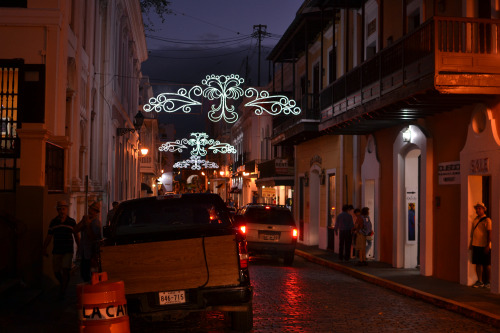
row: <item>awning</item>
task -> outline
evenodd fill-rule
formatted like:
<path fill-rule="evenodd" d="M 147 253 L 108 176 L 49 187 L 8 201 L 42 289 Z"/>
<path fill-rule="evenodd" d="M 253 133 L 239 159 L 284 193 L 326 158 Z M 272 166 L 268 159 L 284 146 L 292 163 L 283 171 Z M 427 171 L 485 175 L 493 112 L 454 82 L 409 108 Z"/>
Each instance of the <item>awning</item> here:
<path fill-rule="evenodd" d="M 289 176 L 287 177 L 273 177 L 257 179 L 256 181 L 256 185 L 259 186 L 294 186 L 294 177 Z"/>
<path fill-rule="evenodd" d="M 232 187 L 230 191 L 228 192 L 231 193 L 240 193 L 241 191 L 242 190 L 237 187 Z"/>

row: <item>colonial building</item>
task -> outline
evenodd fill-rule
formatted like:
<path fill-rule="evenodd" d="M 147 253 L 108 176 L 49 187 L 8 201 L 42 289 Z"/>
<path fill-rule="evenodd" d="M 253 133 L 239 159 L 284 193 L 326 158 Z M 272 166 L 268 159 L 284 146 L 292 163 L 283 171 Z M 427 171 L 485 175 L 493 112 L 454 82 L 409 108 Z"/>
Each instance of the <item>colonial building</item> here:
<path fill-rule="evenodd" d="M 88 1 L 8 1 L 18 7 L 0 4 L 0 38 L 5 46 L 0 51 L 0 87 L 2 137 L 0 143 L 0 209 L 19 224 L 16 244 L 12 247 L 16 258 L 14 273 L 29 284 L 40 282 L 42 273 L 52 277 L 50 261 L 41 259 L 42 244 L 50 221 L 56 214 L 55 205 L 57 200 L 67 200 L 70 205 L 70 216 L 79 219 L 85 214 L 88 203 L 93 200 L 101 201 L 103 221 L 112 202 L 138 197 L 141 189 L 139 175 L 139 132 L 142 119 L 138 110 L 141 73 L 140 65 L 148 57 L 139 1 L 132 0 Z"/>
<path fill-rule="evenodd" d="M 292 66 L 292 93 L 305 95 L 320 103 L 312 117 L 305 111 L 308 122 L 294 120 L 293 126 L 274 133 L 273 143 L 283 145 L 289 140 L 295 146 L 296 164 L 295 184 L 298 189 L 295 213 L 301 223 L 302 242 L 324 248 L 329 245 L 327 228 L 334 216 L 332 210 L 346 203 L 369 207 L 375 228 L 375 258 L 399 268 L 418 268 L 422 274 L 470 285 L 475 282 L 475 272 L 468 255 L 468 247 L 475 202 L 484 202 L 493 221 L 492 241 L 491 292 L 500 293 L 500 238 L 499 175 L 500 147 L 498 118 L 500 114 L 498 55 L 500 51 L 498 29 L 500 24 L 498 8 L 493 2 L 467 0 L 455 1 L 420 0 L 386 1 L 382 0 L 354 1 L 313 0 L 305 2 L 295 19 L 270 56 L 276 67 Z M 275 84 L 281 79 L 275 75 Z"/>

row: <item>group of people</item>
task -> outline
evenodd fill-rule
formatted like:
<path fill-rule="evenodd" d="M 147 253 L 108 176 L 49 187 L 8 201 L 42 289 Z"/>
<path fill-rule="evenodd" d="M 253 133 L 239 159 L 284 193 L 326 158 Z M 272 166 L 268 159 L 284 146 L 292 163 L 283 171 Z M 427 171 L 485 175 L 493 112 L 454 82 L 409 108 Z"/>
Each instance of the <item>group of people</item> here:
<path fill-rule="evenodd" d="M 48 232 L 43 245 L 43 255 L 48 257 L 48 246 L 53 240 L 53 247 L 52 251 L 53 261 L 53 268 L 54 274 L 60 285 L 59 297 L 64 298 L 69 283 L 74 253 L 74 243 L 76 243 L 78 248 L 77 252 L 80 260 L 80 273 L 83 281 L 88 282 L 91 280 L 91 269 L 97 265 L 96 260 L 97 253 L 96 246 L 96 241 L 101 240 L 101 223 L 99 217 L 101 209 L 101 202 L 94 202 L 89 205 L 87 214 L 83 216 L 78 224 L 74 219 L 68 216 L 69 208 L 68 203 L 63 200 L 57 202 L 56 207 L 58 215 L 50 222 Z M 114 212 L 118 203 L 115 202 L 110 213 Z"/>
<path fill-rule="evenodd" d="M 353 243 L 359 259 L 358 265 L 367 265 L 366 253 L 369 252 L 373 244 L 373 226 L 369 216 L 369 207 L 364 207 L 361 209 L 356 209 L 351 205 L 344 205 L 342 208 L 342 212 L 337 216 L 334 230 L 336 235 L 339 235 L 339 260 L 348 261 L 351 259 L 351 247 Z"/>

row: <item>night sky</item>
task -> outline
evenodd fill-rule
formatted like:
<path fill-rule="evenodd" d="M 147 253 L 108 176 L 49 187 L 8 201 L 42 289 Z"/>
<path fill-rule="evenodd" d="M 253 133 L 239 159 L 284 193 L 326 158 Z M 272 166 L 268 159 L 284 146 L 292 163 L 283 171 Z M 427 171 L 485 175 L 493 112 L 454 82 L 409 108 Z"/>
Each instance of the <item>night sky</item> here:
<path fill-rule="evenodd" d="M 238 74 L 243 78 L 247 77 L 246 83 L 257 85 L 257 68 L 258 54 L 257 39 L 251 37 L 254 25 L 267 25 L 267 36 L 262 39 L 261 74 L 261 85 L 266 85 L 269 77 L 269 66 L 266 57 L 293 20 L 303 0 L 254 0 L 250 1 L 236 0 L 230 1 L 214 0 L 208 1 L 196 0 L 173 0 L 170 6 L 172 13 L 165 16 L 164 23 L 154 14 L 149 14 L 149 18 L 153 21 L 152 30 L 146 31 L 146 39 L 150 58 L 142 66 L 143 74 L 150 77 L 150 81 L 153 85 L 154 94 L 167 91 L 177 91 L 181 84 L 201 84 L 201 80 L 210 74 Z M 178 138 L 184 137 L 193 131 L 204 131 L 207 113 L 201 114 L 201 110 L 193 108 L 192 114 L 161 114 L 160 122 L 175 123 Z M 144 17 L 144 22 L 148 25 L 148 18 Z M 245 61 L 248 57 L 248 67 Z"/>

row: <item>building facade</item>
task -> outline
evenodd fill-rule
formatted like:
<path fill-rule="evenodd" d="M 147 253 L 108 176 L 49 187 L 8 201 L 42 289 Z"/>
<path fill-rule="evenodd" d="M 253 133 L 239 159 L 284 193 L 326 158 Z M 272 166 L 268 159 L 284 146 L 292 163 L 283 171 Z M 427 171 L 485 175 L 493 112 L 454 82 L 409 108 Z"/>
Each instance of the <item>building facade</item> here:
<path fill-rule="evenodd" d="M 13 245 L 16 257 L 14 273 L 29 284 L 40 283 L 42 275 L 52 276 L 50 261 L 42 260 L 41 251 L 50 220 L 56 215 L 55 205 L 57 200 L 67 200 L 70 205 L 69 215 L 78 220 L 83 216 L 89 203 L 95 200 L 102 202 L 101 221 L 105 219 L 112 202 L 136 197 L 140 194 L 138 135 L 140 119 L 138 112 L 141 72 L 140 67 L 147 54 L 140 4 L 133 0 L 85 1 L 20 1 L 13 7 L 0 5 L 0 38 L 8 47 L 2 48 L 0 55 L 2 87 L 2 132 L 0 156 L 0 208 L 21 226 L 22 231 Z"/>
<path fill-rule="evenodd" d="M 491 2 L 465 0 L 456 2 L 427 0 L 399 1 L 342 1 L 312 0 L 305 2 L 294 21 L 270 55 L 275 67 L 291 66 L 288 86 L 294 95 L 310 96 L 313 107 L 303 107 L 303 117 L 291 120 L 293 126 L 282 127 L 274 126 L 273 144 L 285 145 L 289 142 L 295 146 L 296 162 L 295 185 L 299 194 L 295 196 L 295 215 L 301 223 L 301 242 L 323 248 L 329 247 L 328 226 L 334 223 L 332 209 L 348 203 L 358 207 L 369 206 L 375 231 L 374 257 L 401 269 L 418 268 L 422 274 L 470 285 L 476 281 L 474 266 L 470 263 L 468 247 L 475 202 L 484 202 L 493 221 L 492 239 L 491 292 L 500 293 L 500 231 L 496 222 L 500 217 L 497 165 L 500 155 L 498 118 L 500 114 L 498 55 L 500 51 L 498 29 L 498 7 Z M 286 76 L 277 71 L 274 77 L 275 87 L 286 86 Z"/>

